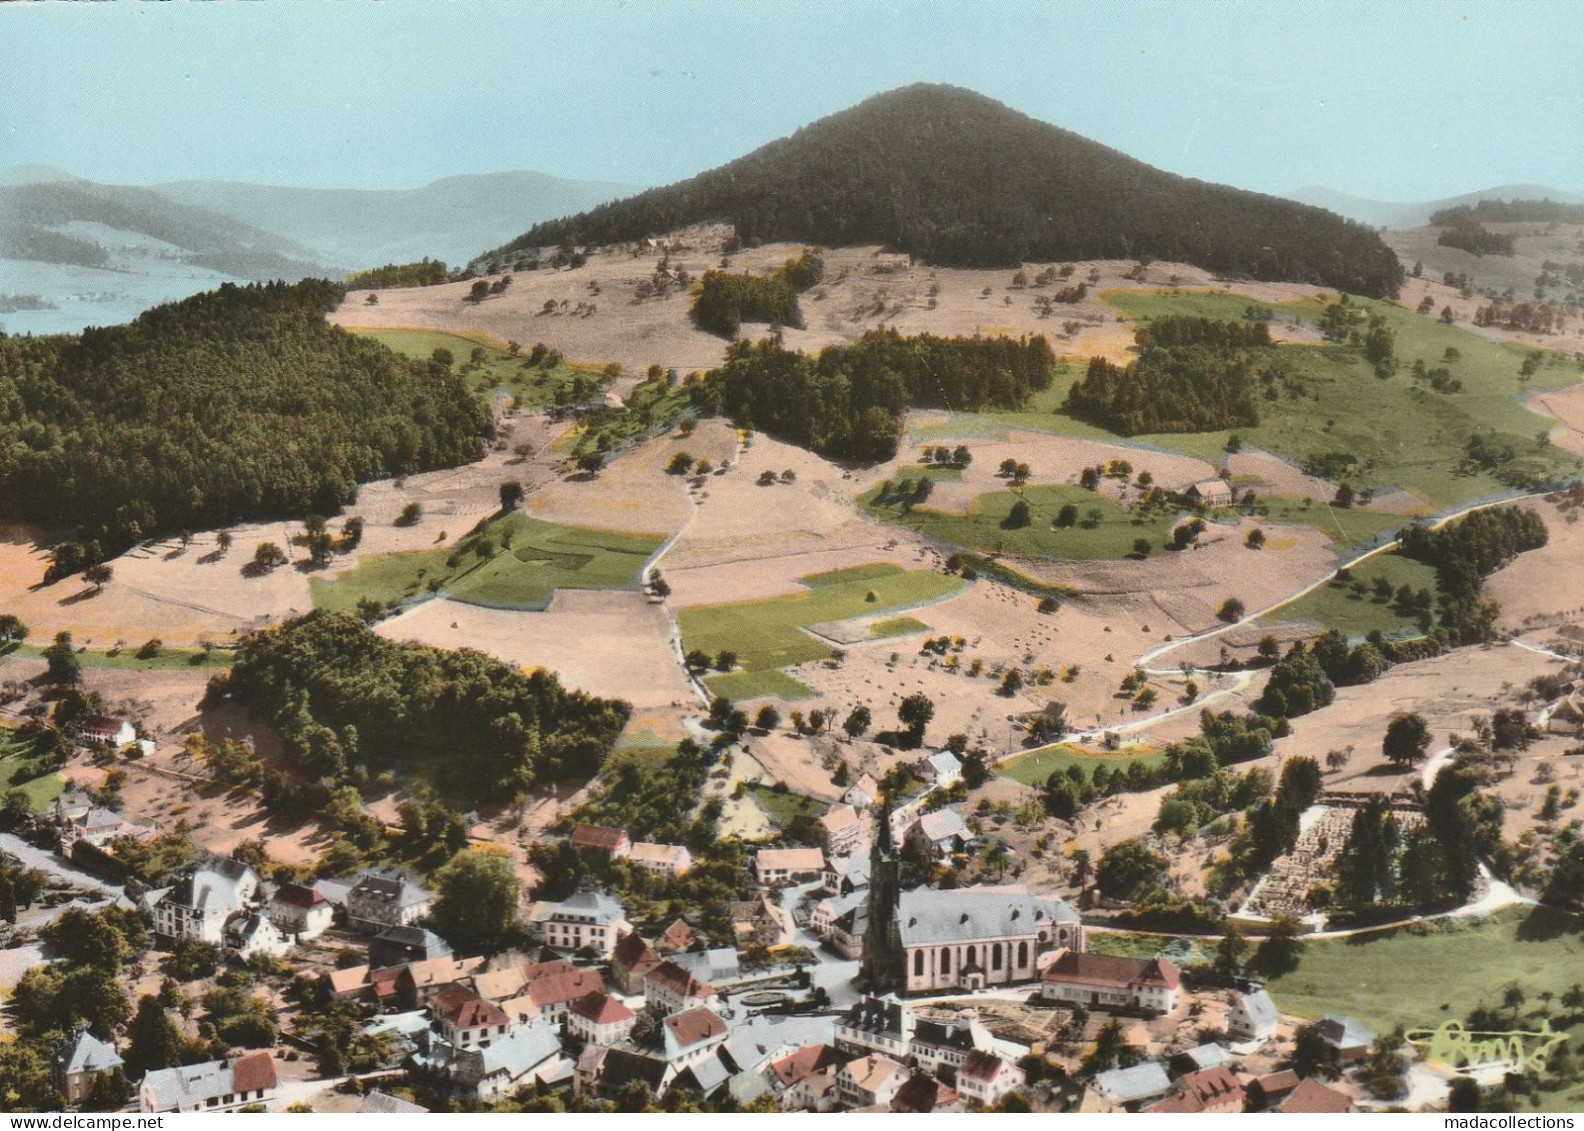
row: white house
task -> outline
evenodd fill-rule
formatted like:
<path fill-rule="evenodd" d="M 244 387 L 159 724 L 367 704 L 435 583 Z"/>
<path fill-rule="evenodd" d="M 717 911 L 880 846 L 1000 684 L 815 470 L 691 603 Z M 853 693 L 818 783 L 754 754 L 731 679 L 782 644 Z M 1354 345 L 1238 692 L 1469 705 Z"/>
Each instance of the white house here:
<path fill-rule="evenodd" d="M 620 1000 L 602 991 L 593 991 L 575 1000 L 571 1005 L 566 1018 L 566 1029 L 569 1036 L 584 1043 L 598 1045 L 612 1045 L 627 1038 L 636 1024 L 636 1014 Z"/>
<path fill-rule="evenodd" d="M 947 808 L 924 814 L 909 826 L 905 839 L 906 847 L 930 862 L 943 862 L 971 847 L 976 839 L 959 812 L 953 809 Z"/>
<path fill-rule="evenodd" d="M 1279 1025 L 1279 1013 L 1265 988 L 1260 988 L 1238 996 L 1227 1019 L 1226 1030 L 1231 1038 L 1241 1041 L 1264 1040 L 1274 1036 Z"/>
<path fill-rule="evenodd" d="M 724 1021 L 708 1007 L 701 1006 L 668 1015 L 662 1022 L 665 1058 L 669 1066 L 677 1070 L 705 1059 L 726 1042 L 729 1031 Z"/>
<path fill-rule="evenodd" d="M 304 941 L 317 937 L 332 925 L 335 907 L 321 892 L 310 887 L 295 883 L 284 883 L 271 896 L 266 908 L 268 917 L 282 933 Z"/>
<path fill-rule="evenodd" d="M 821 872 L 821 884 L 824 891 L 833 896 L 841 896 L 867 887 L 869 878 L 869 860 L 863 853 L 856 853 L 846 856 L 835 856 L 828 858 Z"/>
<path fill-rule="evenodd" d="M 410 925 L 426 917 L 433 907 L 434 896 L 414 881 L 404 876 L 368 871 L 362 874 L 347 893 L 345 903 L 348 926 L 355 930 L 376 934 L 390 927 Z"/>
<path fill-rule="evenodd" d="M 962 764 L 959 758 L 949 750 L 942 750 L 923 759 L 916 764 L 916 768 L 922 778 L 933 788 L 948 788 L 962 780 Z"/>
<path fill-rule="evenodd" d="M 847 1063 L 838 1071 L 836 1079 L 837 1091 L 840 1104 L 849 1109 L 887 1106 L 910 1077 L 910 1071 L 898 1061 L 880 1054 L 872 1054 Z"/>
<path fill-rule="evenodd" d="M 257 893 L 259 876 L 247 865 L 229 859 L 217 858 L 183 871 L 170 888 L 151 894 L 149 901 L 157 934 L 170 939 L 189 938 L 216 944 L 224 943 L 224 928 L 231 915 L 244 909 Z"/>
<path fill-rule="evenodd" d="M 1045 1000 L 1097 1009 L 1119 1008 L 1145 1010 L 1160 1014 L 1174 1014 L 1180 1003 L 1180 975 L 1176 966 L 1166 959 L 1138 959 L 1082 953 L 1067 949 L 1057 956 L 1044 972 L 1040 993 Z"/>
<path fill-rule="evenodd" d="M 137 738 L 135 729 L 129 721 L 106 716 L 90 716 L 81 723 L 78 731 L 80 739 L 86 744 L 107 747 L 118 750 L 134 742 Z"/>
<path fill-rule="evenodd" d="M 226 921 L 223 932 L 223 944 L 226 949 L 245 959 L 261 954 L 278 957 L 288 952 L 293 946 L 293 938 L 282 933 L 269 918 L 255 911 L 243 910 L 232 914 Z"/>
<path fill-rule="evenodd" d="M 566 952 L 589 948 L 603 959 L 609 959 L 621 937 L 631 932 L 632 928 L 620 903 L 606 892 L 585 889 L 575 892 L 567 899 L 557 904 L 546 904 L 540 926 L 547 945 Z"/>
<path fill-rule="evenodd" d="M 755 869 L 759 884 L 765 887 L 811 880 L 818 877 L 824 865 L 824 854 L 819 848 L 785 848 L 781 849 L 762 849 L 755 855 Z"/>
<path fill-rule="evenodd" d="M 273 1099 L 279 1085 L 274 1057 L 267 1051 L 245 1054 L 232 1061 L 220 1060 L 147 1072 L 139 1090 L 139 1110 L 144 1113 L 229 1111 L 251 1106 L 263 1106 Z"/>
<path fill-rule="evenodd" d="M 977 1050 L 969 1054 L 965 1062 L 956 1074 L 956 1090 L 964 1097 L 986 1107 L 999 1103 L 1007 1095 L 1022 1088 L 1026 1081 L 1026 1073 L 1015 1064 L 987 1051 Z"/>
<path fill-rule="evenodd" d="M 842 804 L 834 807 L 820 817 L 817 822 L 827 855 L 844 856 L 854 853 L 867 835 L 867 825 L 850 805 Z"/>
<path fill-rule="evenodd" d="M 880 792 L 879 784 L 872 775 L 865 773 L 849 786 L 842 798 L 843 802 L 857 810 L 862 811 L 871 807 L 876 803 Z"/>
<path fill-rule="evenodd" d="M 684 846 L 639 841 L 632 844 L 628 858 L 634 865 L 646 871 L 673 876 L 684 874 L 692 867 L 693 860 L 690 851 Z"/>

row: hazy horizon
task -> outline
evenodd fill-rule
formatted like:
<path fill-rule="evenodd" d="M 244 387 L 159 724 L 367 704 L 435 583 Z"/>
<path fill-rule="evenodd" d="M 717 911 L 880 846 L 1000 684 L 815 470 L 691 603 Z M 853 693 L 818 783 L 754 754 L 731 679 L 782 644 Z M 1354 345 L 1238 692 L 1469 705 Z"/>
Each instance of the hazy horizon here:
<path fill-rule="evenodd" d="M 1563 107 L 1584 99 L 1584 78 L 1574 64 L 1584 39 L 1573 5 L 1540 0 L 1459 9 L 1438 3 L 1289 5 L 1250 4 L 892 3 L 763 2 L 750 8 L 711 0 L 596 0 L 571 6 L 474 0 L 441 6 L 397 1 L 288 7 L 269 3 L 86 5 L 55 3 L 0 6 L 0 28 L 18 60 L 0 81 L 11 120 L 0 144 L 0 168 L 44 164 L 93 181 L 139 185 L 198 179 L 327 189 L 409 189 L 453 176 L 529 171 L 575 180 L 658 186 L 718 165 L 874 94 L 918 81 L 958 84 L 1172 172 L 1281 196 L 1314 184 L 1366 199 L 1410 203 L 1523 182 L 1577 192 L 1584 174 L 1547 116 L 1531 112 L 1534 90 Z M 1523 58 L 1524 83 L 1515 83 L 1501 61 Z"/>

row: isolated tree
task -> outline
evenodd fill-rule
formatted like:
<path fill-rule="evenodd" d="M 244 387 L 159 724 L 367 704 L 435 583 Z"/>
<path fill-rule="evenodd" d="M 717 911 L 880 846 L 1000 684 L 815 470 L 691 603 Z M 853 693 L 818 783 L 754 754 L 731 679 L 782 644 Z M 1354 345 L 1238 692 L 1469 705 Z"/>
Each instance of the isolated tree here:
<path fill-rule="evenodd" d="M 903 699 L 898 708 L 898 718 L 915 744 L 921 742 L 927 727 L 934 714 L 934 705 L 932 700 L 922 693 L 914 693 Z"/>
<path fill-rule="evenodd" d="M 1135 838 L 1114 844 L 1102 855 L 1096 870 L 1096 881 L 1101 893 L 1109 898 L 1129 900 L 1137 900 L 1160 889 L 1167 875 L 1167 861 Z"/>
<path fill-rule="evenodd" d="M 1266 536 L 1261 528 L 1256 527 L 1248 533 L 1245 539 L 1245 547 L 1257 550 L 1263 548 L 1266 543 Z"/>
<path fill-rule="evenodd" d="M 1029 505 L 1019 498 L 1013 505 L 1009 512 L 1005 523 L 1008 528 L 1019 528 L 1028 526 L 1031 520 Z"/>
<path fill-rule="evenodd" d="M 524 496 L 524 487 L 519 481 L 509 480 L 500 484 L 499 490 L 500 508 L 503 513 L 514 511 Z"/>
<path fill-rule="evenodd" d="M 222 555 L 229 551 L 233 543 L 233 535 L 227 531 L 222 531 L 217 534 L 216 540 L 217 548 Z"/>
<path fill-rule="evenodd" d="M 1241 973 L 1250 946 L 1240 931 L 1229 925 L 1217 946 L 1213 966 L 1215 972 L 1222 982 L 1231 984 Z"/>
<path fill-rule="evenodd" d="M 722 650 L 717 656 L 714 665 L 718 671 L 728 672 L 736 667 L 738 660 L 738 654 L 731 650 Z"/>
<path fill-rule="evenodd" d="M 1424 719 L 1416 713 L 1395 717 L 1388 726 L 1383 742 L 1383 754 L 1393 764 L 1404 768 L 1411 767 L 1422 758 L 1430 742 L 1430 735 Z"/>
<path fill-rule="evenodd" d="M 467 848 L 459 852 L 434 875 L 436 898 L 431 916 L 433 928 L 460 953 L 493 953 L 508 943 L 518 930 L 519 883 L 512 869 L 510 858 L 499 852 Z"/>
<path fill-rule="evenodd" d="M 64 686 L 76 686 L 81 680 L 81 664 L 74 645 L 72 635 L 69 631 L 61 631 L 55 636 L 53 644 L 44 650 L 43 657 L 47 663 L 47 677 L 50 682 Z"/>
<path fill-rule="evenodd" d="M 97 563 L 84 570 L 84 579 L 99 592 L 113 577 L 113 567 L 106 563 Z"/>
<path fill-rule="evenodd" d="M 847 734 L 852 738 L 856 739 L 863 735 L 869 728 L 871 724 L 871 714 L 868 708 L 860 705 L 851 711 L 842 725 Z"/>
<path fill-rule="evenodd" d="M 124 1057 L 127 1075 L 136 1080 L 149 1071 L 180 1065 L 185 1051 L 185 1044 L 175 1023 L 164 1006 L 154 996 L 145 995 L 140 998 L 136 1014 L 130 1026 L 128 1047 Z"/>
<path fill-rule="evenodd" d="M 16 615 L 8 613 L 0 614 L 0 645 L 20 642 L 26 639 L 29 633 L 28 626 Z"/>
<path fill-rule="evenodd" d="M 1060 508 L 1054 521 L 1053 526 L 1060 528 L 1068 528 L 1077 525 L 1079 512 L 1077 507 L 1072 504 L 1065 504 Z"/>
<path fill-rule="evenodd" d="M 1244 604 L 1240 599 L 1233 597 L 1225 600 L 1217 611 L 1218 619 L 1231 623 L 1241 619 L 1245 612 Z"/>

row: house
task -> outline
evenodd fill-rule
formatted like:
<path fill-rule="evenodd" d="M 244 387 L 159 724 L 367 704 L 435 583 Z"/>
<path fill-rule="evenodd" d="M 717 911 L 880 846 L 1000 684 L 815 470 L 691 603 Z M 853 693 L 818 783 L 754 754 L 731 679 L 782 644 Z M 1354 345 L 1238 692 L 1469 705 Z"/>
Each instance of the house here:
<path fill-rule="evenodd" d="M 1198 481 L 1189 486 L 1183 493 L 1186 498 L 1199 505 L 1210 507 L 1223 507 L 1230 506 L 1234 500 L 1233 490 L 1224 480 L 1217 478 Z"/>
<path fill-rule="evenodd" d="M 992 1049 L 994 1041 L 991 1034 L 978 1020 L 974 1010 L 963 1010 L 954 1020 L 941 1021 L 919 1016 L 913 1024 L 909 1053 L 916 1066 L 955 1085 L 960 1070 L 974 1052 Z"/>
<path fill-rule="evenodd" d="M 648 1011 L 660 1018 L 709 1003 L 715 996 L 714 990 L 673 961 L 666 960 L 644 977 L 644 992 Z"/>
<path fill-rule="evenodd" d="M 738 949 L 756 946 L 774 947 L 789 939 L 794 929 L 790 915 L 781 909 L 767 893 L 756 899 L 733 903 L 729 913 Z"/>
<path fill-rule="evenodd" d="M 424 1010 L 413 1010 L 401 1013 L 381 1015 L 370 1019 L 363 1025 L 364 1033 L 370 1037 L 388 1036 L 388 1053 L 381 1063 L 381 1067 L 395 1068 L 430 1042 L 434 1034 L 430 1014 Z"/>
<path fill-rule="evenodd" d="M 1023 1069 L 999 1056 L 985 1050 L 974 1050 L 956 1074 L 956 1089 L 964 1098 L 986 1107 L 996 1105 L 1007 1095 L 1025 1087 L 1026 1075 Z"/>
<path fill-rule="evenodd" d="M 706 939 L 683 918 L 678 918 L 672 922 L 654 943 L 654 951 L 663 958 L 677 953 L 704 948 L 707 944 Z"/>
<path fill-rule="evenodd" d="M 316 889 L 296 883 L 285 883 L 278 888 L 267 903 L 265 913 L 279 931 L 300 941 L 312 940 L 324 932 L 333 922 L 334 908 L 330 901 Z"/>
<path fill-rule="evenodd" d="M 320 975 L 320 982 L 330 996 L 341 1001 L 357 999 L 372 995 L 373 985 L 370 976 L 370 968 L 366 963 L 355 966 L 328 971 Z"/>
<path fill-rule="evenodd" d="M 1341 1114 L 1353 1112 L 1354 1108 L 1352 1097 L 1330 1087 L 1311 1077 L 1303 1080 L 1275 1107 L 1274 1111 L 1285 1114 Z"/>
<path fill-rule="evenodd" d="M 573 1003 L 591 992 L 603 992 L 606 988 L 603 976 L 596 970 L 577 968 L 561 961 L 528 965 L 522 969 L 526 980 L 519 995 L 501 1002 L 502 1008 L 517 1019 L 554 1026 L 565 1021 Z"/>
<path fill-rule="evenodd" d="M 1300 1079 L 1294 1070 L 1288 1069 L 1258 1077 L 1247 1084 L 1250 1111 L 1265 1111 L 1276 1107 L 1300 1085 Z"/>
<path fill-rule="evenodd" d="M 1101 1072 L 1094 1078 L 1094 1091 L 1103 1104 L 1115 1110 L 1136 1110 L 1144 1103 L 1167 1095 L 1172 1089 L 1172 1084 L 1163 1066 L 1154 1060 L 1132 1066 Z"/>
<path fill-rule="evenodd" d="M 369 965 L 374 968 L 395 966 L 447 956 L 453 953 L 449 943 L 432 931 L 415 925 L 389 927 L 371 940 L 368 949 Z"/>
<path fill-rule="evenodd" d="M 586 848 L 605 853 L 614 858 L 626 857 L 631 851 L 632 843 L 625 830 L 585 824 L 577 824 L 570 835 L 570 843 L 576 848 Z"/>
<path fill-rule="evenodd" d="M 854 1055 L 882 1053 L 900 1060 L 906 1060 L 910 1054 L 915 1019 L 912 1012 L 894 998 L 869 996 L 861 999 L 838 1018 L 835 1030 L 836 1047 L 839 1051 Z"/>
<path fill-rule="evenodd" d="M 948 750 L 943 750 L 926 757 L 915 763 L 914 769 L 927 784 L 936 789 L 944 789 L 949 788 L 962 780 L 962 763 L 957 755 Z"/>
<path fill-rule="evenodd" d="M 478 971 L 485 964 L 482 957 L 458 959 L 451 954 L 391 968 L 369 970 L 364 966 L 333 972 L 329 977 L 333 989 L 339 983 L 357 991 L 353 996 L 371 996 L 382 1010 L 412 1009 L 427 1005 L 440 991 Z M 357 990 L 353 985 L 359 971 L 363 972 L 368 988 Z"/>
<path fill-rule="evenodd" d="M 767 1064 L 763 1071 L 773 1091 L 783 1095 L 801 1080 L 812 1074 L 833 1068 L 849 1058 L 841 1054 L 830 1044 L 821 1043 L 804 1046 Z"/>
<path fill-rule="evenodd" d="M 672 956 L 671 961 L 701 980 L 714 986 L 736 983 L 743 978 L 740 958 L 737 950 L 732 947 L 686 952 Z"/>
<path fill-rule="evenodd" d="M 147 1072 L 139 1089 L 139 1110 L 144 1114 L 174 1112 L 210 1112 L 234 1110 L 250 1106 L 264 1106 L 276 1096 L 278 1077 L 274 1057 L 268 1052 L 253 1052 L 230 1061 L 220 1060 Z"/>
<path fill-rule="evenodd" d="M 762 887 L 771 887 L 791 883 L 804 882 L 818 878 L 824 866 L 824 853 L 818 848 L 785 848 L 781 849 L 762 849 L 755 856 L 755 869 L 758 882 Z"/>
<path fill-rule="evenodd" d="M 426 917 L 433 908 L 434 896 L 410 878 L 400 875 L 369 871 L 362 874 L 347 893 L 345 903 L 347 924 L 351 929 L 375 935 L 390 927 L 411 925 Z"/>
<path fill-rule="evenodd" d="M 868 922 L 869 906 L 866 892 L 859 892 L 849 897 L 843 907 L 833 909 L 830 925 L 823 938 L 826 945 L 838 954 L 847 959 L 863 959 Z"/>
<path fill-rule="evenodd" d="M 428 1114 L 430 1109 L 395 1096 L 378 1089 L 374 1089 L 365 1095 L 355 1110 L 358 1114 Z"/>
<path fill-rule="evenodd" d="M 229 951 L 245 959 L 261 954 L 278 957 L 288 952 L 293 947 L 293 940 L 279 931 L 271 920 L 259 912 L 250 910 L 235 912 L 227 920 L 223 929 L 223 946 Z"/>
<path fill-rule="evenodd" d="M 869 879 L 869 863 L 867 854 L 859 852 L 850 855 L 828 857 L 820 875 L 822 890 L 833 896 L 842 896 L 867 887 Z"/>
<path fill-rule="evenodd" d="M 443 1043 L 427 1053 L 413 1057 L 414 1065 L 449 1080 L 454 1090 L 489 1103 L 536 1083 L 554 1083 L 571 1077 L 572 1063 L 563 1055 L 557 1035 L 547 1027 L 527 1024 L 485 1044 L 465 1048 Z"/>
<path fill-rule="evenodd" d="M 827 855 L 849 855 L 859 850 L 867 832 L 867 826 L 851 805 L 842 804 L 834 807 L 821 816 L 816 824 Z"/>
<path fill-rule="evenodd" d="M 836 1074 L 836 1087 L 839 1103 L 849 1109 L 887 1107 L 910 1077 L 911 1073 L 903 1064 L 884 1055 L 872 1054 L 852 1061 L 842 1067 Z"/>
<path fill-rule="evenodd" d="M 1161 1014 L 1174 1014 L 1180 1003 L 1180 974 L 1176 966 L 1166 959 L 1138 959 L 1088 954 L 1068 950 L 1058 955 L 1044 973 L 1040 990 L 1042 999 L 1093 1009 L 1119 1009 Z"/>
<path fill-rule="evenodd" d="M 643 978 L 664 960 L 637 932 L 630 932 L 619 939 L 611 954 L 611 964 L 612 978 L 617 988 L 624 994 L 632 995 L 642 993 Z"/>
<path fill-rule="evenodd" d="M 1374 1033 L 1350 1019 L 1327 1015 L 1315 1024 L 1315 1030 L 1323 1041 L 1337 1052 L 1339 1062 L 1345 1066 L 1362 1061 L 1369 1053 L 1374 1040 Z"/>
<path fill-rule="evenodd" d="M 603 959 L 608 959 L 620 938 L 632 930 L 621 904 L 607 892 L 581 888 L 561 903 L 544 903 L 538 924 L 546 943 L 557 950 L 568 951 L 589 950 Z"/>
<path fill-rule="evenodd" d="M 809 930 L 825 941 L 829 941 L 835 922 L 853 908 L 866 905 L 868 897 L 867 892 L 860 890 L 839 896 L 829 896 L 818 901 L 811 910 L 807 924 Z"/>
<path fill-rule="evenodd" d="M 829 1112 L 834 1110 L 838 1104 L 837 1077 L 839 1066 L 822 1069 L 804 1076 L 781 1095 L 782 1111 L 815 1112 Z"/>
<path fill-rule="evenodd" d="M 1242 1113 L 1246 1104 L 1246 1089 L 1236 1073 L 1225 1064 L 1216 1067 L 1188 1073 L 1178 1079 L 1176 1094 L 1162 1104 L 1154 1105 L 1149 1110 L 1156 1113 L 1223 1114 Z"/>
<path fill-rule="evenodd" d="M 151 896 L 150 902 L 156 933 L 168 939 L 193 939 L 218 945 L 223 942 L 225 924 L 231 915 L 244 909 L 253 898 L 259 886 L 259 877 L 249 866 L 233 860 L 216 857 L 205 863 L 185 869 L 171 886 Z"/>
<path fill-rule="evenodd" d="M 642 870 L 654 873 L 675 876 L 683 874 L 692 868 L 693 857 L 685 846 L 660 844 L 649 842 L 637 842 L 632 845 L 629 857 L 630 861 Z"/>
<path fill-rule="evenodd" d="M 136 741 L 136 731 L 130 722 L 108 716 L 97 715 L 88 717 L 80 725 L 78 731 L 79 738 L 84 744 L 106 747 L 118 750 Z"/>
<path fill-rule="evenodd" d="M 960 813 L 948 808 L 924 814 L 909 826 L 904 840 L 906 848 L 930 863 L 949 861 L 954 855 L 967 851 L 976 840 Z"/>
<path fill-rule="evenodd" d="M 728 1029 L 724 1021 L 708 1007 L 701 1006 L 670 1014 L 661 1022 L 666 1062 L 676 1070 L 704 1059 L 725 1043 L 728 1036 Z"/>
<path fill-rule="evenodd" d="M 62 804 L 62 799 L 58 799 L 49 814 L 56 829 L 58 852 L 64 857 L 70 857 L 77 844 L 86 843 L 101 850 L 107 850 L 113 841 L 124 838 L 141 841 L 151 839 L 158 832 L 153 826 L 133 823 L 118 812 L 95 804 Z"/>
<path fill-rule="evenodd" d="M 689 1092 L 707 1100 L 725 1092 L 734 1077 L 740 1073 L 739 1067 L 726 1048 L 722 1046 L 714 1049 L 708 1054 L 681 1067 L 670 1080 L 667 1091 Z"/>
<path fill-rule="evenodd" d="M 573 1039 L 588 1044 L 611 1045 L 626 1039 L 631 1033 L 636 1023 L 636 1014 L 622 1002 L 602 991 L 593 991 L 574 1000 L 569 1006 L 566 1019 L 567 1034 Z"/>
<path fill-rule="evenodd" d="M 872 807 L 879 798 L 880 786 L 872 775 L 865 773 L 857 781 L 852 783 L 843 795 L 842 801 L 857 810 L 862 811 Z"/>
<path fill-rule="evenodd" d="M 79 1106 L 91 1097 L 101 1081 L 108 1081 L 124 1063 L 111 1046 L 96 1038 L 83 1026 L 65 1035 L 54 1047 L 50 1059 L 50 1075 L 53 1086 L 65 1099 L 68 1106 Z"/>
<path fill-rule="evenodd" d="M 1584 734 L 1584 690 L 1576 689 L 1571 691 L 1552 706 L 1546 719 L 1546 733 L 1573 736 Z"/>
<path fill-rule="evenodd" d="M 1083 930 L 1080 918 L 1065 901 L 1036 898 L 1019 886 L 946 890 L 922 888 L 900 893 L 895 914 L 897 938 L 902 948 L 906 992 L 979 988 L 1036 980 L 1038 954 L 1055 946 L 1083 949 Z"/>
<path fill-rule="evenodd" d="M 944 1083 L 922 1073 L 915 1073 L 896 1093 L 890 1104 L 890 1112 L 909 1114 L 934 1114 L 961 1113 L 965 1108 L 960 1094 Z"/>
<path fill-rule="evenodd" d="M 1226 1032 L 1233 1039 L 1239 1041 L 1265 1040 L 1275 1035 L 1279 1025 L 1279 1013 L 1264 987 L 1238 995 L 1226 1023 Z"/>
<path fill-rule="evenodd" d="M 452 985 L 435 994 L 429 1007 L 440 1028 L 441 1036 L 446 1042 L 459 1049 L 487 1047 L 492 1041 L 506 1035 L 513 1026 L 512 1018 L 505 1010 L 471 990 L 459 985 Z"/>
<path fill-rule="evenodd" d="M 575 1092 L 580 1098 L 593 1099 L 614 1098 L 632 1081 L 642 1081 L 651 1096 L 658 1096 L 670 1078 L 670 1067 L 661 1057 L 627 1049 L 589 1045 L 578 1059 L 575 1071 Z"/>
<path fill-rule="evenodd" d="M 1213 1043 L 1207 1043 L 1187 1049 L 1173 1056 L 1170 1061 L 1170 1068 L 1173 1074 L 1183 1074 L 1210 1069 L 1227 1064 L 1230 1059 L 1230 1052 L 1220 1045 Z"/>

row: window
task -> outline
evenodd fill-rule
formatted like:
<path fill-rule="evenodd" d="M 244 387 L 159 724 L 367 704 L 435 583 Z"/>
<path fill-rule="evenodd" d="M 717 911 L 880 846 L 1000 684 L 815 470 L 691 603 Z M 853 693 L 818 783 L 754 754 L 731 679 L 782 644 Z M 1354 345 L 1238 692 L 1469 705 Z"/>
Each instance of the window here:
<path fill-rule="evenodd" d="M 915 977 L 920 977 L 924 975 L 925 957 L 921 949 L 914 952 L 913 972 Z"/>
<path fill-rule="evenodd" d="M 977 950 L 975 946 L 970 945 L 966 950 L 965 967 L 971 967 L 977 964 Z"/>
<path fill-rule="evenodd" d="M 1002 969 L 1003 959 L 1003 952 L 1002 945 L 998 942 L 993 945 L 991 952 L 991 966 L 992 970 L 998 971 Z"/>
<path fill-rule="evenodd" d="M 1017 958 L 1017 963 L 1018 967 L 1026 967 L 1028 963 L 1028 945 L 1026 940 L 1018 943 Z"/>
<path fill-rule="evenodd" d="M 951 970 L 952 958 L 950 948 L 941 948 L 940 955 L 939 971 L 943 974 L 950 974 Z"/>

